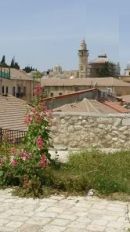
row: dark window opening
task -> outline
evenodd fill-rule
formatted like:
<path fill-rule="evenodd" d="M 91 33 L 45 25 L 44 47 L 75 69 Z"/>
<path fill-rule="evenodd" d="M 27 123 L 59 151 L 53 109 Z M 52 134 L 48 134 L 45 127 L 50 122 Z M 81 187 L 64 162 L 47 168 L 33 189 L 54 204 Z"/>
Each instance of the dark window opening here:
<path fill-rule="evenodd" d="M 59 95 L 60 96 L 63 94 L 60 92 Z"/>
<path fill-rule="evenodd" d="M 26 96 L 26 87 L 24 85 L 23 92 L 23 96 Z"/>
<path fill-rule="evenodd" d="M 17 89 L 16 97 L 20 98 L 21 96 L 21 87 L 19 85 Z"/>
<path fill-rule="evenodd" d="M 4 86 L 2 86 L 2 94 L 4 94 Z"/>
<path fill-rule="evenodd" d="M 53 97 L 54 95 L 53 91 L 52 93 L 51 91 L 50 96 Z"/>
<path fill-rule="evenodd" d="M 6 94 L 8 94 L 8 86 L 6 86 Z"/>
<path fill-rule="evenodd" d="M 15 96 L 15 86 L 13 86 L 12 93 L 13 96 Z"/>

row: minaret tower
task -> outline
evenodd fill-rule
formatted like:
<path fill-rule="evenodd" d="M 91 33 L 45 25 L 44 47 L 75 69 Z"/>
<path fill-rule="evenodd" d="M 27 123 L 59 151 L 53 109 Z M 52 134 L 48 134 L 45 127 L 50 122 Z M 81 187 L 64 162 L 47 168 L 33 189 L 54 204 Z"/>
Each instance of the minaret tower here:
<path fill-rule="evenodd" d="M 79 78 L 86 78 L 88 73 L 88 55 L 89 55 L 86 44 L 85 40 L 82 40 L 80 44 L 80 48 L 78 52 L 79 60 Z"/>

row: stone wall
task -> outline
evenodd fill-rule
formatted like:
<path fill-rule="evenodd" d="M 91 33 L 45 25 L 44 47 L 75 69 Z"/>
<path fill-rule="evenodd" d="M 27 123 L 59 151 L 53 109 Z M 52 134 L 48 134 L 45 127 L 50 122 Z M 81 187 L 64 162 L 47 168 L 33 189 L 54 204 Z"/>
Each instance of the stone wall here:
<path fill-rule="evenodd" d="M 54 113 L 52 121 L 51 130 L 51 134 L 54 147 L 58 149 L 65 149 L 65 148 L 69 149 L 92 148 L 103 148 L 126 149 L 130 149 L 130 114 L 111 114 L 107 115 L 103 114 L 73 113 L 63 113 Z"/>

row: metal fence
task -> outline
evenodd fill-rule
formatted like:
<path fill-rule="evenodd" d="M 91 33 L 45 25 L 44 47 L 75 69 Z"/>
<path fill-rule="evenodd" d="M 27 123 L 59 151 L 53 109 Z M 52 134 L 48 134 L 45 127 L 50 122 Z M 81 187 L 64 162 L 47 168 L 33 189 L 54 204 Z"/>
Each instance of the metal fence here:
<path fill-rule="evenodd" d="M 0 128 L 0 143 L 5 142 L 7 142 L 13 144 L 18 144 L 22 142 L 26 134 L 26 131 L 13 130 L 5 129 Z"/>

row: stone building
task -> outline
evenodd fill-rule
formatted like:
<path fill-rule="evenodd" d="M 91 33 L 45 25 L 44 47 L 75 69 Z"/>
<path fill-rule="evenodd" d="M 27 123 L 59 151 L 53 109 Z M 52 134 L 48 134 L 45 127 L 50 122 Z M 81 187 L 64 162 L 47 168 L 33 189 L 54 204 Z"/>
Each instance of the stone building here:
<path fill-rule="evenodd" d="M 33 90 L 35 85 L 37 85 L 37 81 L 33 79 L 33 77 L 29 75 L 25 72 L 23 70 L 19 70 L 11 68 L 12 69 L 6 68 L 2 68 L 0 72 L 0 94 L 3 95 L 12 95 L 18 98 L 25 100 L 29 103 L 32 101 L 33 95 Z"/>
<path fill-rule="evenodd" d="M 109 61 L 107 56 L 105 53 L 104 55 L 100 55 L 93 61 L 89 63 L 90 65 L 90 75 L 91 77 L 95 77 L 99 76 L 99 71 L 101 70 L 105 63 L 107 63 Z"/>
<path fill-rule="evenodd" d="M 89 77 L 105 77 L 110 76 L 119 77 L 120 75 L 120 67 L 119 63 L 116 64 L 110 61 L 107 56 L 106 54 L 102 54 L 104 55 L 100 55 L 93 61 L 89 62 L 90 71 L 89 75 L 91 76 Z"/>
<path fill-rule="evenodd" d="M 77 91 L 89 89 L 95 87 L 107 93 L 112 94 L 118 96 L 129 94 L 130 94 L 130 84 L 116 78 L 110 77 L 100 78 L 95 77 L 95 78 L 86 77 L 88 78 L 80 78 L 68 79 L 64 79 L 50 78 L 52 79 L 42 78 L 41 80 L 41 84 L 44 88 L 46 98 L 47 97 L 55 97 L 55 96 L 67 94 L 77 92 Z"/>

